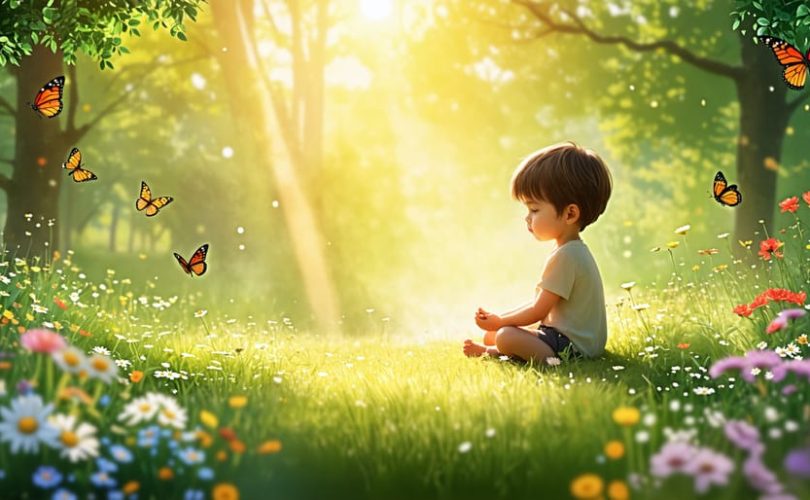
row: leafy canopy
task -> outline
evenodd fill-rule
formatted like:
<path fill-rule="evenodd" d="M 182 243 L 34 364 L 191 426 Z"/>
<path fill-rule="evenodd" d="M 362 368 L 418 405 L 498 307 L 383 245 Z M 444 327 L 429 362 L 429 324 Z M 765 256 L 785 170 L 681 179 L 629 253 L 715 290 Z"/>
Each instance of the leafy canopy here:
<path fill-rule="evenodd" d="M 90 0 L 79 3 L 75 0 L 63 1 L 54 6 L 55 0 L 0 0 L 0 67 L 8 63 L 19 66 L 22 56 L 31 54 L 33 45 L 42 44 L 54 52 L 61 51 L 66 64 L 75 64 L 77 52 L 81 51 L 98 61 L 101 69 L 114 67 L 110 61 L 114 54 L 129 53 L 128 49 L 122 44 L 122 35 L 128 33 L 139 37 L 142 23 L 156 30 L 160 28 L 169 29 L 171 36 L 186 41 L 184 22 L 186 17 L 196 22 L 199 6 L 203 0 Z"/>
<path fill-rule="evenodd" d="M 768 35 L 780 38 L 792 43 L 804 52 L 810 44 L 810 9 L 805 0 L 737 0 L 735 8 L 731 13 L 733 21 L 732 26 L 734 30 L 740 29 L 742 34 L 761 35 Z"/>

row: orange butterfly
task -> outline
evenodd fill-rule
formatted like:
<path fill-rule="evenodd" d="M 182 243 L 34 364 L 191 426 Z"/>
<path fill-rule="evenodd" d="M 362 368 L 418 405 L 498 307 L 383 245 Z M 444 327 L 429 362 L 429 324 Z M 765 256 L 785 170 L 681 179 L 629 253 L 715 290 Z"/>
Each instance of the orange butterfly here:
<path fill-rule="evenodd" d="M 83 182 L 96 180 L 97 176 L 92 172 L 82 167 L 81 159 L 82 160 L 80 149 L 74 147 L 71 151 L 66 162 L 63 164 L 63 168 L 68 169 L 68 174 L 73 177 L 74 182 Z"/>
<path fill-rule="evenodd" d="M 165 196 L 164 197 L 152 198 L 152 194 L 150 189 L 146 183 L 142 181 L 141 189 L 139 198 L 136 201 L 136 209 L 139 211 L 145 210 L 145 214 L 150 217 L 151 217 L 157 214 L 160 208 L 172 202 L 174 198 Z"/>
<path fill-rule="evenodd" d="M 62 76 L 58 76 L 46 84 L 40 89 L 35 98 L 33 103 L 28 103 L 35 112 L 39 113 L 40 117 L 44 116 L 50 118 L 57 116 L 62 110 L 63 106 L 62 97 L 65 78 Z"/>
<path fill-rule="evenodd" d="M 742 200 L 742 195 L 738 190 L 736 185 L 728 185 L 726 179 L 721 171 L 718 171 L 713 182 L 713 194 L 716 201 L 722 205 L 732 207 L 740 204 Z"/>
<path fill-rule="evenodd" d="M 795 47 L 787 42 L 778 38 L 764 35 L 757 37 L 764 43 L 770 47 L 777 59 L 780 65 L 784 67 L 783 77 L 788 87 L 799 90 L 804 87 L 810 62 L 810 49 L 805 56 Z"/>
<path fill-rule="evenodd" d="M 207 271 L 207 265 L 205 261 L 207 254 L 209 244 L 204 244 L 195 251 L 191 258 L 187 261 L 180 255 L 174 252 L 174 255 L 180 265 L 187 274 L 201 276 Z"/>

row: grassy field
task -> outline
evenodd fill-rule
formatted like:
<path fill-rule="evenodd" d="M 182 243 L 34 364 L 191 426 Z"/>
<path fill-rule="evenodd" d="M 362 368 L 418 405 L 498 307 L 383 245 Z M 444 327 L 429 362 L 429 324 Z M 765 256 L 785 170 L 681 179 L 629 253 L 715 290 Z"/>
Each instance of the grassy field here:
<path fill-rule="evenodd" d="M 738 368 L 712 378 L 709 371 L 717 361 L 754 350 L 778 352 L 782 363 L 807 357 L 808 316 L 789 319 L 772 335 L 764 333 L 781 310 L 803 307 L 810 270 L 802 227 L 794 223 L 780 238 L 786 243 L 765 259 L 756 255 L 760 244 L 718 239 L 719 251 L 688 249 L 688 227 L 657 251 L 674 264 L 671 282 L 646 286 L 624 283 L 625 299 L 608 305 L 611 324 L 607 354 L 602 359 L 535 366 L 504 359 L 463 357 L 460 342 L 473 331 L 447 332 L 452 341 L 376 334 L 355 338 L 308 334 L 282 318 L 262 321 L 231 317 L 183 299 L 140 294 L 137 286 L 111 272 L 103 282 L 89 282 L 67 257 L 49 264 L 12 260 L 3 264 L 0 351 L 0 485 L 4 497 L 83 498 L 87 492 L 124 498 L 539 498 L 750 498 L 760 497 L 763 491 L 810 498 L 806 476 L 786 455 L 806 451 L 810 396 L 807 377 L 797 368 L 781 381 L 772 380 L 775 369 L 763 369 L 746 382 Z M 22 343 L 31 328 L 55 330 L 81 354 L 75 375 L 64 369 L 66 350 Z M 686 443 L 693 452 L 687 462 L 716 464 L 661 472 L 654 464 L 672 442 Z M 55 413 L 75 419 L 53 435 L 36 435 L 22 423 L 26 410 L 12 411 L 23 398 L 36 408 L 27 410 L 42 431 Z M 758 451 L 745 450 L 729 435 L 728 422 L 744 421 L 758 431 Z M 733 246 L 749 244 L 750 261 L 729 256 Z M 34 445 L 13 449 L 25 436 Z M 734 308 L 754 302 L 751 312 Z M 756 296 L 771 293 L 758 304 Z"/>

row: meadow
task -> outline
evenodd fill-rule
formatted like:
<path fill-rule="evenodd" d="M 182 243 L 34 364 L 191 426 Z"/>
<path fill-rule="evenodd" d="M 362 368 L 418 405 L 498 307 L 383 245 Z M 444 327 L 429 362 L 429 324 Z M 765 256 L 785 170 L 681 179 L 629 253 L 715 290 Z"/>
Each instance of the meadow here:
<path fill-rule="evenodd" d="M 540 367 L 506 358 L 464 358 L 460 345 L 474 330 L 448 332 L 445 340 L 388 334 L 384 318 L 370 317 L 368 334 L 345 337 L 301 331 L 287 318 L 261 319 L 229 315 L 226 308 L 203 310 L 193 296 L 157 296 L 154 288 L 110 269 L 104 279 L 91 281 L 75 263 L 71 252 L 46 262 L 12 257 L 0 263 L 0 487 L 5 498 L 85 498 L 89 492 L 107 498 L 443 498 L 810 498 L 810 443 L 807 438 L 810 409 L 806 291 L 810 282 L 810 246 L 800 216 L 810 211 L 810 191 L 780 203 L 782 230 L 759 241 L 732 241 L 727 233 L 718 235 L 716 248 L 690 248 L 688 225 L 662 232 L 660 246 L 650 250 L 673 265 L 667 283 L 605 283 L 606 289 L 624 289 L 624 298 L 608 305 L 611 324 L 607 353 L 598 360 L 552 360 Z"/>

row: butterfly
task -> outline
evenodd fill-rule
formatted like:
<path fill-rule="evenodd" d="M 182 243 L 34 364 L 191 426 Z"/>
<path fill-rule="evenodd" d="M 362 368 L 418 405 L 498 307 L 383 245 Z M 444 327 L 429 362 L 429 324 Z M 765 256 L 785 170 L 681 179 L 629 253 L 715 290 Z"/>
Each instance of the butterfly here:
<path fill-rule="evenodd" d="M 58 76 L 43 86 L 36 95 L 33 103 L 28 103 L 34 111 L 45 117 L 52 118 L 58 115 L 62 111 L 63 105 L 62 99 L 64 83 L 65 79 L 64 76 Z"/>
<path fill-rule="evenodd" d="M 207 265 L 205 261 L 209 245 L 208 244 L 204 244 L 195 251 L 191 258 L 187 261 L 180 255 L 174 252 L 174 256 L 180 265 L 187 274 L 200 276 L 205 273 L 207 269 Z"/>
<path fill-rule="evenodd" d="M 164 197 L 152 198 L 152 194 L 150 189 L 146 183 L 142 181 L 140 194 L 139 197 L 136 201 L 136 209 L 139 211 L 145 210 L 146 215 L 150 217 L 155 215 L 158 213 L 159 209 L 167 205 L 173 201 L 173 198 L 165 196 Z"/>
<path fill-rule="evenodd" d="M 778 61 L 784 68 L 783 77 L 788 87 L 799 90 L 804 87 L 810 62 L 810 49 L 805 56 L 795 47 L 787 42 L 778 38 L 762 35 L 757 37 L 771 48 Z"/>
<path fill-rule="evenodd" d="M 74 147 L 71 151 L 65 163 L 63 163 L 63 168 L 68 169 L 68 174 L 73 177 L 74 182 L 83 182 L 96 180 L 97 176 L 92 172 L 82 167 L 82 163 L 81 162 L 82 158 L 80 150 Z"/>
<path fill-rule="evenodd" d="M 736 185 L 728 185 L 725 177 L 721 171 L 718 171 L 713 182 L 713 194 L 716 201 L 722 205 L 732 207 L 740 204 L 742 200 L 742 195 L 738 190 Z"/>

